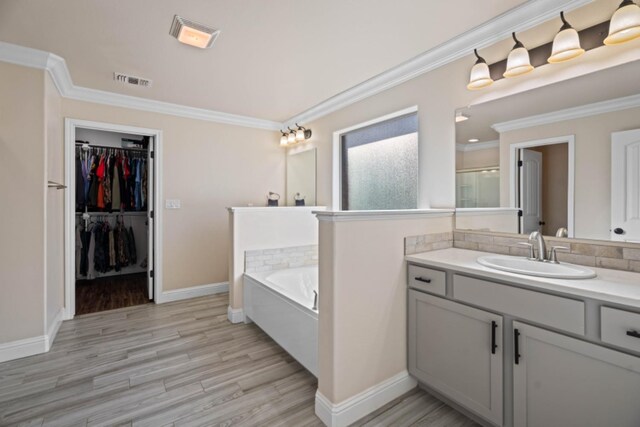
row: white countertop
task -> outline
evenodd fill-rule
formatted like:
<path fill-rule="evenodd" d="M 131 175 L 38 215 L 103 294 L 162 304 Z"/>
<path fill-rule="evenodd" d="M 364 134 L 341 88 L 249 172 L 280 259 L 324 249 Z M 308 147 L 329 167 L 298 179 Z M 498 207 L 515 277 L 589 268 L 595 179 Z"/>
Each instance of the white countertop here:
<path fill-rule="evenodd" d="M 620 304 L 640 309 L 640 273 L 597 268 L 592 268 L 597 274 L 597 278 L 580 280 L 557 279 L 544 278 L 504 272 L 480 265 L 476 261 L 478 257 L 489 255 L 489 253 L 455 248 L 451 248 L 405 256 L 406 261 L 431 267 L 453 270 L 484 278 L 505 281 L 530 287 L 599 300 L 605 302 Z"/>

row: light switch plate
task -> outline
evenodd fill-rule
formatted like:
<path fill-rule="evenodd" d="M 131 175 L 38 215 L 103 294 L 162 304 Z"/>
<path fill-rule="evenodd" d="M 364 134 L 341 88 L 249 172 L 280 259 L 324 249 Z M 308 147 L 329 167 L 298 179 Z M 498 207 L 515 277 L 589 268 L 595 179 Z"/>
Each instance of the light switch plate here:
<path fill-rule="evenodd" d="M 166 199 L 165 202 L 165 208 L 168 209 L 180 209 L 181 207 L 181 200 L 179 199 Z"/>

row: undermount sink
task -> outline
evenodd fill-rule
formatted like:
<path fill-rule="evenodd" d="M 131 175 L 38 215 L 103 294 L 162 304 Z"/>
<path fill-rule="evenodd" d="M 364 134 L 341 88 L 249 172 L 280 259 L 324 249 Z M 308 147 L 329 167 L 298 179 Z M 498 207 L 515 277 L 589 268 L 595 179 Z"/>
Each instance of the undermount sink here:
<path fill-rule="evenodd" d="M 588 279 L 596 277 L 596 273 L 589 268 L 577 265 L 565 263 L 558 263 L 542 262 L 522 257 L 509 256 L 505 255 L 490 255 L 477 258 L 478 263 L 484 266 L 503 271 L 519 274 L 540 277 L 564 279 Z"/>

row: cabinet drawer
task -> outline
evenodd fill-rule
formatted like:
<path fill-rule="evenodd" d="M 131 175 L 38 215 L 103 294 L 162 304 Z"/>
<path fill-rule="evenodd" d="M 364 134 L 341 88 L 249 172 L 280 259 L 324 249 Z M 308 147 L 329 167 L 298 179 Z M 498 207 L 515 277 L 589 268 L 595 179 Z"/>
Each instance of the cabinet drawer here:
<path fill-rule="evenodd" d="M 640 314 L 607 307 L 601 307 L 601 337 L 602 341 L 640 353 Z"/>
<path fill-rule="evenodd" d="M 444 296 L 446 293 L 446 273 L 441 271 L 435 270 L 420 266 L 414 265 L 409 265 L 408 274 L 408 285 L 412 288 Z"/>
<path fill-rule="evenodd" d="M 455 299 L 517 317 L 570 332 L 583 335 L 585 330 L 584 321 L 584 302 L 496 283 L 454 274 L 453 283 L 453 295 Z"/>

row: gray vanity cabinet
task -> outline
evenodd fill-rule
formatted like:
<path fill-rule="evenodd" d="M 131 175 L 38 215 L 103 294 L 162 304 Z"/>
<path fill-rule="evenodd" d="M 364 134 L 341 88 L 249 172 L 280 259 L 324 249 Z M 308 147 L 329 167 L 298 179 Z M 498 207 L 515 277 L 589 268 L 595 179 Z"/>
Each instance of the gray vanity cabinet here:
<path fill-rule="evenodd" d="M 640 358 L 560 334 L 518 322 L 514 322 L 514 362 L 513 373 L 514 395 L 514 427 L 546 427 L 553 426 L 600 427 L 604 426 L 635 427 L 640 426 Z"/>
<path fill-rule="evenodd" d="M 425 384 L 497 425 L 502 425 L 503 415 L 503 376 L 502 317 L 498 315 L 410 289 L 408 298 L 409 372 Z"/>

